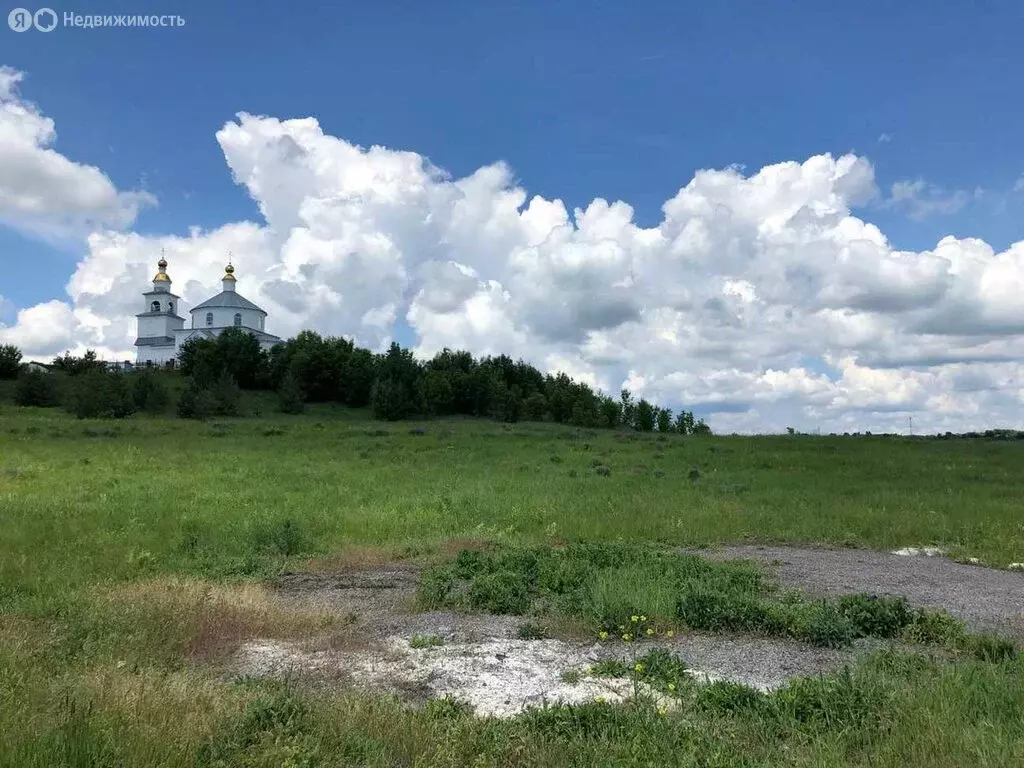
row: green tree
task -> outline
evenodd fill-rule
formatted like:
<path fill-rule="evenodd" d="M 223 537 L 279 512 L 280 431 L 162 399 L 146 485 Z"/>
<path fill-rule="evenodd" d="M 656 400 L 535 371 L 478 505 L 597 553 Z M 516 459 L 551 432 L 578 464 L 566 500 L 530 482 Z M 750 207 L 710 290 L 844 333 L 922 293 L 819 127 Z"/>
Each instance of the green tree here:
<path fill-rule="evenodd" d="M 226 371 L 242 389 L 253 389 L 257 387 L 260 371 L 264 361 L 265 355 L 256 336 L 243 328 L 230 327 L 222 331 L 215 340 L 216 353 L 221 371 Z"/>
<path fill-rule="evenodd" d="M 182 374 L 187 377 L 200 388 L 208 388 L 216 381 L 224 369 L 223 365 L 219 357 L 217 345 L 215 340 L 201 337 L 192 337 L 182 344 L 178 357 Z"/>
<path fill-rule="evenodd" d="M 15 387 L 14 402 L 19 406 L 54 407 L 60 405 L 60 400 L 58 384 L 58 374 L 49 372 L 24 370 L 20 373 Z"/>
<path fill-rule="evenodd" d="M 96 369 L 75 375 L 69 382 L 68 394 L 65 403 L 65 409 L 79 418 L 123 418 L 135 412 L 136 407 L 126 375 Z"/>
<path fill-rule="evenodd" d="M 132 386 L 132 397 L 137 410 L 153 414 L 160 414 L 166 411 L 170 400 L 169 392 L 163 380 L 155 373 L 147 371 L 136 374 Z"/>
<path fill-rule="evenodd" d="M 20 349 L 13 345 L 0 345 L 0 378 L 5 380 L 16 379 L 19 373 L 22 356 Z"/>
<path fill-rule="evenodd" d="M 688 435 L 693 434 L 695 425 L 695 419 L 692 412 L 683 410 L 677 415 L 675 420 L 676 430 L 679 434 Z"/>
<path fill-rule="evenodd" d="M 636 406 L 636 420 L 635 427 L 638 431 L 649 432 L 653 431 L 655 424 L 654 406 L 645 399 L 641 399 Z"/>
<path fill-rule="evenodd" d="M 306 408 L 305 396 L 298 378 L 294 373 L 289 372 L 285 377 L 278 390 L 278 405 L 281 412 L 289 414 L 298 414 L 303 412 Z"/>
<path fill-rule="evenodd" d="M 544 421 L 546 417 L 548 408 L 545 396 L 540 392 L 535 392 L 527 397 L 524 403 L 524 410 L 525 418 L 530 421 Z"/>
<path fill-rule="evenodd" d="M 80 357 L 73 356 L 70 352 L 65 352 L 63 355 L 55 357 L 52 362 L 52 367 L 61 372 L 74 376 L 91 371 L 104 369 L 104 365 L 102 361 L 98 360 L 95 350 L 88 350 Z"/>
<path fill-rule="evenodd" d="M 437 370 L 427 370 L 424 375 L 424 396 L 426 412 L 432 415 L 447 415 L 454 412 L 454 393 L 448 378 L 444 372 Z"/>
<path fill-rule="evenodd" d="M 657 408 L 657 428 L 659 432 L 664 433 L 673 431 L 672 414 L 672 410 L 668 408 Z"/>

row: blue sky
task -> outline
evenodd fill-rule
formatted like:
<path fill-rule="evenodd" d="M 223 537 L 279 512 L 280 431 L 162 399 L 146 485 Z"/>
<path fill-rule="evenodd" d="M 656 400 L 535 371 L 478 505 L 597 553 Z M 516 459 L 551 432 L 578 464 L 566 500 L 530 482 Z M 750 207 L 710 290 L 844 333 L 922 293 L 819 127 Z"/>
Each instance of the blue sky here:
<path fill-rule="evenodd" d="M 740 166 L 747 177 L 777 163 L 853 153 L 871 162 L 878 194 L 868 203 L 850 202 L 854 215 L 877 226 L 896 250 L 928 251 L 944 236 L 983 238 L 997 253 L 1024 239 L 1024 107 L 1018 96 L 1024 77 L 1024 57 L 1019 44 L 1024 4 L 999 0 L 922 6 L 916 3 L 728 2 L 479 2 L 279 3 L 253 2 L 86 2 L 53 8 L 60 14 L 178 14 L 187 21 L 182 28 L 57 29 L 52 33 L 0 31 L 0 63 L 25 74 L 18 88 L 57 128 L 53 149 L 77 164 L 98 167 L 118 190 L 146 190 L 159 204 L 143 208 L 129 229 L 152 239 L 188 235 L 190 226 L 211 230 L 248 219 L 264 226 L 249 178 L 236 180 L 215 134 L 241 112 L 282 120 L 315 116 L 324 134 L 358 145 L 415 151 L 457 178 L 504 160 L 526 193 L 564 202 L 570 213 L 598 198 L 627 201 L 639 226 L 652 227 L 663 221 L 661 206 L 701 170 Z M 18 310 L 54 299 L 69 300 L 64 288 L 89 249 L 82 241 L 44 239 L 0 223 L 0 324 L 13 325 Z M 824 359 L 859 353 L 875 359 L 935 359 L 943 347 L 932 338 L 904 353 L 863 347 L 865 322 L 851 320 L 845 334 L 796 350 L 776 362 L 835 377 L 847 375 Z M 402 309 L 394 322 L 394 335 L 409 344 L 417 337 Z M 722 408 L 743 411 L 746 394 L 722 395 Z M 978 299 L 976 323 L 993 326 L 992 309 Z M 925 263 L 900 290 L 931 274 Z M 304 199 L 317 199 L 323 190 L 306 190 Z M 978 355 L 961 344 L 965 361 Z M 999 315 L 1005 329 L 1017 322 Z"/>
<path fill-rule="evenodd" d="M 1008 192 L 1024 171 L 1024 109 L 1018 97 L 1024 70 L 1019 41 L 1024 5 L 1014 2 L 936 4 L 924 13 L 913 3 L 729 2 L 408 2 L 291 4 L 255 0 L 242 5 L 224 2 L 83 2 L 54 10 L 87 13 L 176 12 L 187 20 L 185 27 L 164 29 L 57 29 L 53 33 L 1 34 L 2 61 L 28 74 L 21 90 L 57 123 L 57 150 L 76 161 L 99 166 L 121 188 L 143 187 L 158 196 L 159 206 L 140 215 L 138 231 L 185 233 L 190 225 L 209 227 L 259 214 L 244 190 L 233 183 L 213 134 L 239 110 L 285 118 L 315 115 L 326 132 L 356 143 L 416 150 L 456 176 L 503 158 L 530 191 L 577 206 L 597 196 L 630 202 L 641 225 L 659 221 L 661 204 L 699 169 L 743 164 L 747 169 L 827 151 L 863 153 L 875 164 L 879 185 L 918 177 L 943 188 Z M 1015 208 L 990 201 L 915 222 L 897 211 L 875 210 L 870 216 L 898 247 L 923 249 L 945 234 L 982 236 L 997 247 L 1024 238 L 1024 210 L 1017 199 Z M 77 254 L 57 251 L 5 230 L 0 235 L 5 273 L 1 293 L 19 305 L 59 297 Z"/>

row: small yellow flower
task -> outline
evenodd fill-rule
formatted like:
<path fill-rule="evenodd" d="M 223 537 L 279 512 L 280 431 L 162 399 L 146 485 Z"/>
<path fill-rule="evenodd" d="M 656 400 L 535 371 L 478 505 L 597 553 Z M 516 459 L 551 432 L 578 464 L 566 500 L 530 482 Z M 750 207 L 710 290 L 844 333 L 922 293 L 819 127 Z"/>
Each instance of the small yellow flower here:
<path fill-rule="evenodd" d="M 673 683 L 669 683 L 667 687 L 670 692 L 672 692 L 676 690 L 676 685 Z"/>
<path fill-rule="evenodd" d="M 650 636 L 654 635 L 655 631 L 653 628 L 648 628 L 646 631 L 646 636 Z"/>
<path fill-rule="evenodd" d="M 602 642 L 608 638 L 608 633 L 605 631 L 601 631 L 599 634 L 599 638 Z"/>
<path fill-rule="evenodd" d="M 628 642 L 632 640 L 632 634 L 630 633 L 626 633 L 621 636 L 623 640 Z"/>
<path fill-rule="evenodd" d="M 643 615 L 640 616 L 640 620 L 641 622 L 645 622 L 647 621 L 647 617 Z"/>
<path fill-rule="evenodd" d="M 632 616 L 631 617 L 631 622 L 636 623 L 639 621 L 639 616 L 635 615 L 634 615 Z"/>
<path fill-rule="evenodd" d="M 635 672 L 640 673 L 642 673 L 644 668 L 642 663 L 637 662 L 634 667 Z"/>
<path fill-rule="evenodd" d="M 666 707 L 663 706 L 658 708 L 658 714 L 661 716 L 665 716 L 667 711 Z"/>
<path fill-rule="evenodd" d="M 603 696 L 598 695 L 597 697 L 596 695 L 594 701 L 599 704 L 603 704 L 605 700 Z"/>
<path fill-rule="evenodd" d="M 674 632 L 673 630 L 669 630 L 666 632 L 666 636 L 670 638 L 674 637 Z"/>

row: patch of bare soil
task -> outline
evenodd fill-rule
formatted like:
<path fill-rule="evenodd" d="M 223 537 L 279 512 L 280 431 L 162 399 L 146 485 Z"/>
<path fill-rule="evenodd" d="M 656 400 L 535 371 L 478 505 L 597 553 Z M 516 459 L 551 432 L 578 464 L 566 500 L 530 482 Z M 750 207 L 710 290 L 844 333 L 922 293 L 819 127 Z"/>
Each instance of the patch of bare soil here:
<path fill-rule="evenodd" d="M 630 681 L 587 677 L 587 668 L 600 659 L 630 660 L 632 653 L 643 653 L 656 647 L 666 648 L 684 660 L 696 678 L 704 680 L 730 679 L 765 691 L 780 687 L 793 677 L 820 674 L 842 666 L 872 644 L 864 642 L 848 650 L 823 649 L 778 639 L 691 633 L 640 645 L 567 639 L 520 640 L 515 633 L 525 619 L 517 617 L 454 613 L 446 611 L 416 612 L 414 599 L 420 571 L 409 565 L 391 565 L 329 574 L 286 574 L 275 584 L 277 598 L 297 609 L 312 607 L 337 611 L 343 617 L 344 634 L 292 643 L 270 638 L 247 643 L 235 655 L 230 670 L 232 674 L 262 677 L 289 677 L 342 683 L 373 692 L 393 693 L 415 704 L 429 698 L 450 696 L 470 703 L 480 715 L 511 716 L 528 706 L 554 702 L 580 702 L 600 696 L 610 701 L 627 698 L 632 692 Z M 415 636 L 437 635 L 444 644 L 428 648 L 412 648 L 409 641 Z"/>
<path fill-rule="evenodd" d="M 765 563 L 768 573 L 785 586 L 803 589 L 807 593 L 827 596 L 857 593 L 868 593 L 883 596 L 904 596 L 913 605 L 946 611 L 977 631 L 993 631 L 1024 641 L 1024 573 L 1007 571 L 960 563 L 921 550 L 917 556 L 860 549 L 834 549 L 775 546 L 737 546 L 703 550 L 698 553 L 712 559 L 745 558 Z"/>

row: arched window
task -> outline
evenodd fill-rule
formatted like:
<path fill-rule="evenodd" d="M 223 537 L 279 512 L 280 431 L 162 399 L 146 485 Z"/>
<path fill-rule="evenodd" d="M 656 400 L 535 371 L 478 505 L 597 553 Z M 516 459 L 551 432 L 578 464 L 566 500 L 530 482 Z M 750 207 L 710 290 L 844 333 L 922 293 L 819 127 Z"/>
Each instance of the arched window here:
<path fill-rule="evenodd" d="M 174 314 L 174 306 L 173 302 L 168 302 L 168 313 L 170 314 Z"/>
<path fill-rule="evenodd" d="M 159 301 L 153 301 L 151 305 L 151 311 L 154 312 L 159 312 L 160 310 L 160 305 Z"/>
<path fill-rule="evenodd" d="M 234 326 L 239 327 L 241 326 L 242 322 L 242 317 L 240 313 L 235 313 L 234 318 Z"/>
<path fill-rule="evenodd" d="M 213 313 L 209 311 L 206 315 L 206 325 L 208 326 L 212 326 L 213 324 Z"/>

